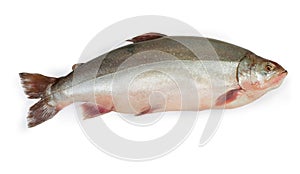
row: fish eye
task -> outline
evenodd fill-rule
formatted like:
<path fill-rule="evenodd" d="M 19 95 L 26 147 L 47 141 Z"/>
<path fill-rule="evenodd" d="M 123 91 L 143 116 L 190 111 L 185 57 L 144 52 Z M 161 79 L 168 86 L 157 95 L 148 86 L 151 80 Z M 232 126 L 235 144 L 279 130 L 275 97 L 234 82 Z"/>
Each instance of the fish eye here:
<path fill-rule="evenodd" d="M 265 70 L 268 72 L 273 71 L 275 69 L 275 65 L 271 63 L 268 62 L 265 67 Z"/>

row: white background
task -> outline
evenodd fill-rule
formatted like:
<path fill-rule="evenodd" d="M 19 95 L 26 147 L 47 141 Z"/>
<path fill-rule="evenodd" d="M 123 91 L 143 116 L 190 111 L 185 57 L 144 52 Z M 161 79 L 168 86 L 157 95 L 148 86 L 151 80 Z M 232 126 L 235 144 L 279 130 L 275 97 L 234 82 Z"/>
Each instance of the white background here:
<path fill-rule="evenodd" d="M 11 1 L 0 1 L 0 13 L 1 101 L 1 115 L 0 132 L 1 136 L 0 155 L 0 173 L 52 173 L 56 172 L 81 173 L 167 173 L 198 173 L 202 172 L 209 173 L 300 173 L 300 150 L 299 79 L 299 21 L 300 11 L 296 1 L 285 0 L 280 3 L 274 2 L 251 1 L 247 2 L 237 1 L 176 1 L 113 1 L 47 1 Z M 76 63 L 85 45 L 101 30 L 111 24 L 126 18 L 144 14 L 163 15 L 173 17 L 185 22 L 197 29 L 205 36 L 223 40 L 247 48 L 260 55 L 278 62 L 290 72 L 281 87 L 269 93 L 258 100 L 244 107 L 232 110 L 226 110 L 221 124 L 217 132 L 210 142 L 205 147 L 198 147 L 199 140 L 206 118 L 200 116 L 196 126 L 188 139 L 178 148 L 166 156 L 155 160 L 142 162 L 132 162 L 124 161 L 111 157 L 94 147 L 83 134 L 77 122 L 72 105 L 60 112 L 54 119 L 32 129 L 28 129 L 25 124 L 28 107 L 34 103 L 26 98 L 21 87 L 18 76 L 18 72 L 36 72 L 52 76 L 61 76 L 67 74 L 70 70 L 72 65 Z"/>

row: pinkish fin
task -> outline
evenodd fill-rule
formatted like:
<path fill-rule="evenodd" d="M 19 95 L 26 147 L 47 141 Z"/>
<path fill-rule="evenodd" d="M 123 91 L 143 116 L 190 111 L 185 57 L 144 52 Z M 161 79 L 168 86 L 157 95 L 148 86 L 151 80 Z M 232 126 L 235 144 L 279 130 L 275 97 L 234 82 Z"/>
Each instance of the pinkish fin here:
<path fill-rule="evenodd" d="M 233 101 L 238 97 L 239 93 L 242 90 L 240 89 L 234 89 L 232 90 L 231 90 L 220 96 L 218 98 L 216 101 L 215 105 L 217 106 L 221 106 L 222 105 L 227 104 Z"/>
<path fill-rule="evenodd" d="M 157 105 L 155 106 L 151 106 L 153 107 L 149 106 L 145 107 L 141 110 L 142 111 L 134 116 L 140 116 L 146 114 L 157 112 L 160 112 L 165 111 L 161 105 Z"/>
<path fill-rule="evenodd" d="M 109 112 L 113 110 L 111 109 L 107 109 L 99 105 L 97 105 L 93 103 L 83 103 L 85 104 L 81 104 L 80 106 L 82 110 L 82 112 L 84 119 L 92 118 Z"/>
<path fill-rule="evenodd" d="M 158 33 L 152 32 L 148 33 L 146 33 L 135 37 L 131 39 L 127 40 L 128 41 L 135 43 L 146 41 L 155 39 L 160 38 L 166 36 L 166 35 Z"/>
<path fill-rule="evenodd" d="M 85 63 L 77 63 L 79 64 L 75 64 L 72 66 L 72 70 L 74 70 L 81 65 Z"/>
<path fill-rule="evenodd" d="M 135 115 L 136 116 L 140 116 L 145 114 L 153 112 L 152 111 L 151 106 L 143 108 L 141 112 Z"/>

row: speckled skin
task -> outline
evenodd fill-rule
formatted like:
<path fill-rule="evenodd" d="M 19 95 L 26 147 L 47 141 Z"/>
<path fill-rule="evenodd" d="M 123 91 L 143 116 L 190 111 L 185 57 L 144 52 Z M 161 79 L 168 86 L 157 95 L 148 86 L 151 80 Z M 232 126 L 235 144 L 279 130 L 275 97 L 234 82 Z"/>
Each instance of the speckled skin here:
<path fill-rule="evenodd" d="M 272 88 L 270 85 L 263 89 L 259 88 L 255 89 L 251 86 L 257 79 L 250 81 L 252 63 L 270 61 L 257 56 L 244 48 L 217 40 L 198 37 L 176 36 L 166 36 L 161 38 L 131 44 L 111 51 L 77 67 L 72 73 L 61 79 L 49 89 L 48 95 L 51 96 L 53 102 L 59 104 L 63 107 L 74 102 L 88 102 L 95 103 L 102 108 L 123 113 L 142 114 L 152 112 L 188 110 L 192 110 L 196 111 L 211 108 L 232 108 L 244 105 L 258 98 Z M 218 101 L 223 99 L 229 91 L 235 91 L 230 93 L 231 100 L 225 97 L 225 101 Z M 281 68 L 276 75 L 286 72 L 280 65 L 276 64 Z M 275 85 L 280 84 L 285 75 L 282 75 Z M 259 79 L 258 84 L 264 83 L 266 79 Z"/>

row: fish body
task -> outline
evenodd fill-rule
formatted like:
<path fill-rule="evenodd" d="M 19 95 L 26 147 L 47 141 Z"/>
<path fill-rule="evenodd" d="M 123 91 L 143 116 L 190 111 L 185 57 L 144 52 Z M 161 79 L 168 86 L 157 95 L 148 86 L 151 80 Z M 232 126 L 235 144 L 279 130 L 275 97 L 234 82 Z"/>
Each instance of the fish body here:
<path fill-rule="evenodd" d="M 42 98 L 39 102 L 31 107 L 28 118 L 29 128 L 37 125 L 51 118 L 60 110 L 73 102 L 82 102 L 81 107 L 84 118 L 90 118 L 104 114 L 111 111 L 139 115 L 156 112 L 188 110 L 193 111 L 208 109 L 235 108 L 250 103 L 272 89 L 279 86 L 288 72 L 277 63 L 258 56 L 246 49 L 224 42 L 207 38 L 187 36 L 167 36 L 156 33 L 148 33 L 131 39 L 134 43 L 115 49 L 88 62 L 74 65 L 71 73 L 64 77 L 56 78 L 35 74 L 22 73 L 20 74 L 25 91 L 30 98 Z"/>

